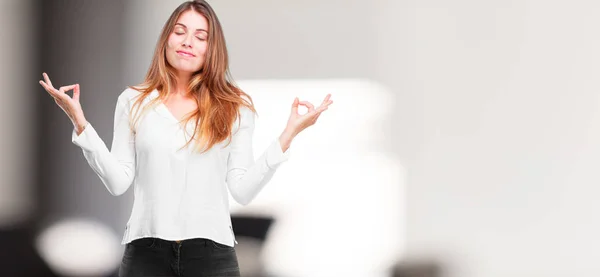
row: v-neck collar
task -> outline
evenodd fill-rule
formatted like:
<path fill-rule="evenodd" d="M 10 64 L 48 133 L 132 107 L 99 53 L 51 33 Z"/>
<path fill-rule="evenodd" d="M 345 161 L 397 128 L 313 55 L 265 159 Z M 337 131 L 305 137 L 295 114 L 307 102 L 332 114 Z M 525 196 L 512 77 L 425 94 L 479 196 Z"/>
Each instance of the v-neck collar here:
<path fill-rule="evenodd" d="M 154 107 L 155 111 L 162 116 L 175 123 L 179 123 L 179 121 L 168 109 L 164 104 L 162 100 L 159 99 L 157 104 Z M 151 99 L 149 100 L 153 100 L 159 98 L 159 93 L 157 89 L 155 89 L 150 93 Z"/>
<path fill-rule="evenodd" d="M 174 123 L 181 123 L 181 121 L 177 119 L 164 103 L 162 100 L 158 100 L 158 103 L 154 108 L 157 113 L 166 118 Z M 150 96 L 154 99 L 155 99 L 159 97 L 159 93 L 157 89 L 156 89 L 151 92 Z M 192 120 L 191 120 L 187 123 L 189 124 L 194 121 Z"/>

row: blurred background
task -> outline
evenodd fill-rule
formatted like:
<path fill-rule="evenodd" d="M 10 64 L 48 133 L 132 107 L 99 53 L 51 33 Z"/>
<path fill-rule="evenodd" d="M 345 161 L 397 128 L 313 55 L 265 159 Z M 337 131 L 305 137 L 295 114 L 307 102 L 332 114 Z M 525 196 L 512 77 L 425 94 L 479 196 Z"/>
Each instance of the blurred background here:
<path fill-rule="evenodd" d="M 259 112 L 255 143 L 256 154 L 281 132 L 294 96 L 318 103 L 329 92 L 335 102 L 317 124 L 294 140 L 292 157 L 253 203 L 242 208 L 232 203 L 232 215 L 238 242 L 237 249 L 243 276 L 364 276 L 459 277 L 600 276 L 599 203 L 600 131 L 599 83 L 595 77 L 600 71 L 600 57 L 597 53 L 600 3 L 592 1 L 491 0 L 487 1 L 395 0 L 306 0 L 302 1 L 244 0 L 211 0 L 226 33 L 232 76 L 254 98 Z M 128 86 L 142 82 L 160 31 L 168 16 L 183 1 L 147 0 L 4 0 L 0 2 L 0 82 L 4 101 L 0 101 L 0 142 L 3 152 L 0 158 L 0 276 L 116 276 L 123 248 L 119 243 L 132 208 L 132 190 L 119 197 L 112 197 L 87 163 L 80 149 L 70 141 L 73 127 L 63 112 L 37 83 L 47 71 L 55 86 L 80 83 L 84 113 L 108 146 L 112 140 L 113 116 L 117 96 Z"/>

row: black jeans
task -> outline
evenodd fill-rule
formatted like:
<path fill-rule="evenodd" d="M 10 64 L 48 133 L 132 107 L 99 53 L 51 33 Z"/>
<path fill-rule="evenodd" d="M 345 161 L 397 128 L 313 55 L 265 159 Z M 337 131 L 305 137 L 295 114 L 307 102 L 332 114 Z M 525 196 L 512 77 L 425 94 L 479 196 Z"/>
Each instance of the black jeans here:
<path fill-rule="evenodd" d="M 184 240 L 179 242 L 165 240 L 157 238 L 143 238 L 134 240 L 126 245 L 121 265 L 119 271 L 119 277 L 181 276 L 196 277 L 219 277 L 240 276 L 239 267 L 235 250 L 233 247 L 221 244 L 208 239 L 201 238 Z"/>

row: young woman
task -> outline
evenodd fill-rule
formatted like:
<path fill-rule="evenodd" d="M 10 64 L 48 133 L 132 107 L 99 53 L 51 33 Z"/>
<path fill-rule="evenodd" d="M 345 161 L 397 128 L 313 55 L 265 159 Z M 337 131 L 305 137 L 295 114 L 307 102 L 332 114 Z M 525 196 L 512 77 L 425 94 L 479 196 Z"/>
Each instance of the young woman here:
<path fill-rule="evenodd" d="M 235 86 L 228 72 L 228 57 L 223 32 L 217 17 L 211 7 L 205 1 L 189 1 L 180 5 L 172 14 L 164 26 L 156 47 L 151 65 L 143 83 L 126 89 L 119 96 L 116 105 L 112 146 L 110 151 L 85 117 L 80 102 L 80 88 L 78 84 L 55 88 L 46 74 L 40 83 L 69 117 L 74 125 L 72 141 L 81 148 L 86 159 L 112 195 L 122 195 L 133 183 L 134 191 L 134 203 L 122 242 L 126 247 L 119 272 L 119 276 L 241 276 L 234 247 L 235 241 L 229 212 L 228 191 L 237 202 L 244 205 L 249 203 L 271 178 L 280 164 L 288 159 L 290 144 L 296 135 L 313 124 L 332 102 L 328 94 L 318 108 L 295 97 L 286 127 L 258 159 L 254 159 L 252 145 L 255 111 L 251 97 Z M 302 115 L 298 114 L 298 106 L 306 106 L 309 112 Z M 65 93 L 74 90 L 72 98 Z"/>

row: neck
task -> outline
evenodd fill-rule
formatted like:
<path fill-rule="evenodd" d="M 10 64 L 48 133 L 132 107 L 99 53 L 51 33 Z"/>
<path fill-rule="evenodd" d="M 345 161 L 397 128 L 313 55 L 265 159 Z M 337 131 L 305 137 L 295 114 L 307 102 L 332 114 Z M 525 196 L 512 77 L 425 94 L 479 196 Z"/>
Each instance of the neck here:
<path fill-rule="evenodd" d="M 187 86 L 188 83 L 190 82 L 191 76 L 190 74 L 180 73 L 178 76 L 175 88 L 174 94 L 179 97 L 187 97 L 189 96 L 189 92 Z"/>

